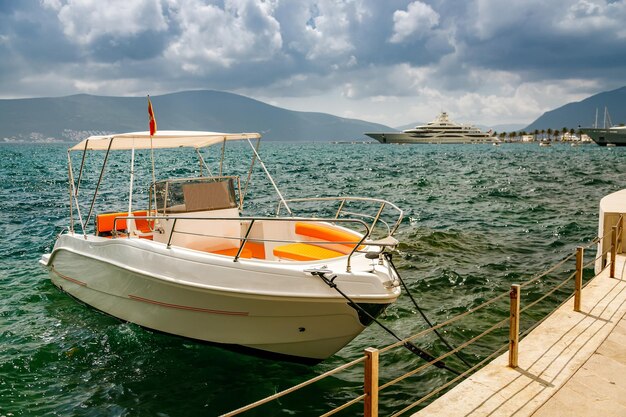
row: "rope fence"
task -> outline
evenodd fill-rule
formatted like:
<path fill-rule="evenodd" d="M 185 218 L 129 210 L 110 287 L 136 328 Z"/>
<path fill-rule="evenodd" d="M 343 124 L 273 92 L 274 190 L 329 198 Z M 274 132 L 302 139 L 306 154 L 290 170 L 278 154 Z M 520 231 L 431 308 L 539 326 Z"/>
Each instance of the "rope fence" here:
<path fill-rule="evenodd" d="M 473 345 L 479 346 L 478 342 L 499 329 L 509 328 L 508 341 L 476 363 L 430 391 L 422 395 L 414 402 L 390 416 L 396 417 L 428 401 L 479 369 L 509 348 L 509 367 L 517 367 L 519 338 L 527 335 L 538 326 L 555 310 L 574 297 L 574 311 L 580 311 L 581 291 L 590 280 L 583 284 L 584 270 L 601 261 L 602 270 L 610 267 L 610 277 L 615 278 L 616 255 L 622 251 L 623 216 L 620 216 L 616 224 L 611 227 L 611 231 L 581 247 L 545 271 L 520 284 L 512 284 L 510 291 L 505 291 L 478 305 L 458 315 L 380 349 L 366 348 L 364 356 L 340 366 L 297 385 L 246 406 L 222 415 L 222 417 L 229 417 L 237 415 L 284 396 L 351 367 L 364 363 L 364 392 L 322 415 L 324 417 L 333 415 L 363 401 L 364 417 L 378 417 L 379 394 L 389 388 L 434 366 L 438 367 L 453 355 Z M 379 378 L 380 358 L 397 348 L 404 347 L 412 341 L 432 334 L 441 328 L 448 327 L 473 314 L 491 307 L 495 307 L 497 302 L 504 300 L 508 295 L 510 308 L 509 317 L 504 318 L 452 349 L 400 375 L 390 379 L 379 386 Z M 573 292 L 569 291 L 563 301 L 559 302 L 557 307 L 550 306 L 545 314 L 525 329 L 520 331 L 520 318 L 522 314 L 527 314 L 540 303 L 566 288 L 574 280 Z M 546 282 L 554 280 L 553 274 L 567 265 L 575 258 L 575 267 L 560 273 L 566 275 L 535 299 L 521 307 L 521 290 L 540 283 L 541 278 L 546 278 Z M 584 252 L 597 244 L 599 254 L 590 262 L 584 263 Z M 492 340 L 487 346 L 495 345 Z M 610 245 L 604 245 L 610 240 Z M 610 261 L 606 258 L 610 254 Z"/>

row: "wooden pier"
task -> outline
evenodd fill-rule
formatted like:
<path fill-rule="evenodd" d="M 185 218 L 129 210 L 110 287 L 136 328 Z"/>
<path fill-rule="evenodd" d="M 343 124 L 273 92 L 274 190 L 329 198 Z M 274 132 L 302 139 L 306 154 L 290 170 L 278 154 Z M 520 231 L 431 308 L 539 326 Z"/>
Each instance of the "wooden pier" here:
<path fill-rule="evenodd" d="M 574 296 L 519 342 L 516 368 L 509 366 L 509 352 L 503 354 L 426 407 L 412 417 L 473 417 L 484 416 L 583 417 L 587 416 L 624 417 L 626 413 L 626 255 L 618 254 L 614 263 L 615 278 L 610 277 L 613 268 L 606 268 L 583 289 L 580 298 L 580 311 L 576 311 Z"/>

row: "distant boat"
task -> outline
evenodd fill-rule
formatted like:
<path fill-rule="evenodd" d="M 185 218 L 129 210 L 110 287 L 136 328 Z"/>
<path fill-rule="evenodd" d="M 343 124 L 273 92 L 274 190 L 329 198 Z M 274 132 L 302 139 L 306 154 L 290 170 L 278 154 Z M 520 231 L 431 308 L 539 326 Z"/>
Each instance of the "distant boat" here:
<path fill-rule="evenodd" d="M 587 128 L 583 130 L 594 142 L 600 146 L 626 146 L 626 126 L 617 126 L 619 127 L 603 128 Z"/>
<path fill-rule="evenodd" d="M 551 144 L 550 140 L 548 140 L 544 139 L 540 141 L 539 144 L 540 147 L 550 147 L 551 145 Z"/>
<path fill-rule="evenodd" d="M 384 144 L 389 143 L 451 144 L 468 143 L 500 143 L 499 139 L 493 136 L 491 131 L 487 132 L 483 132 L 479 128 L 469 125 L 462 125 L 450 121 L 447 113 L 443 112 L 434 120 L 424 125 L 419 125 L 414 128 L 398 132 L 364 133 L 369 136 Z"/>
<path fill-rule="evenodd" d="M 597 128 L 597 115 L 596 118 L 596 122 L 593 128 L 583 128 L 584 132 L 597 144 L 600 146 L 626 146 L 626 126 L 612 126 L 610 116 L 606 107 L 605 106 L 604 123 L 604 128 Z"/>

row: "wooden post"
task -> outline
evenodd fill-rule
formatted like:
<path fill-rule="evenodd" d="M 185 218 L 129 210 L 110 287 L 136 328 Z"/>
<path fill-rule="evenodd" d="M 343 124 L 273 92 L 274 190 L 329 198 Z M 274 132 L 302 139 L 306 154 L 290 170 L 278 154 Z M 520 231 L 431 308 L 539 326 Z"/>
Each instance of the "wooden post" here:
<path fill-rule="evenodd" d="M 378 417 L 378 384 L 379 362 L 379 352 L 377 349 L 369 347 L 364 352 L 366 357 L 365 364 L 364 389 L 365 396 L 364 403 L 364 417 Z"/>
<path fill-rule="evenodd" d="M 510 321 L 509 344 L 509 367 L 516 368 L 518 365 L 518 356 L 519 334 L 520 304 L 520 284 L 512 284 L 510 292 Z"/>
<path fill-rule="evenodd" d="M 611 239 L 611 257 L 610 274 L 610 278 L 615 278 L 615 267 L 616 263 L 617 245 L 617 226 L 613 226 L 612 228 Z"/>
<path fill-rule="evenodd" d="M 582 279 L 583 271 L 584 247 L 577 247 L 576 258 L 576 270 L 575 281 L 574 304 L 574 311 L 580 312 L 581 300 Z"/>

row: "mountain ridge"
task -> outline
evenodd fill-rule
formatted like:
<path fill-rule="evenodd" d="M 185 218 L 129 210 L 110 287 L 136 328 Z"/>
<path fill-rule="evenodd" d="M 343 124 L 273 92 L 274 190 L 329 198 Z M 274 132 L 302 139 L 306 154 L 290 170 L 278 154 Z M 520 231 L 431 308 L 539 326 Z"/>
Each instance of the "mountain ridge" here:
<path fill-rule="evenodd" d="M 252 98 L 228 92 L 212 90 L 190 90 L 164 94 L 151 97 L 160 130 L 190 130 L 234 132 L 260 132 L 266 140 L 299 142 L 310 141 L 338 141 L 369 140 L 363 132 L 403 130 L 422 123 L 415 123 L 394 128 L 361 120 L 345 118 L 319 112 L 307 112 L 284 109 Z M 0 142 L 31 142 L 78 141 L 90 135 L 148 130 L 146 97 L 131 97 L 101 96 L 82 93 L 60 97 L 0 99 Z M 525 127 L 521 124 L 501 124 L 490 126 L 476 125 L 484 131 L 491 129 L 496 132 L 523 131 L 531 133 L 535 130 L 568 128 L 573 129 L 592 127 L 596 110 L 602 115 L 604 107 L 608 109 L 614 125 L 626 123 L 626 86 L 613 90 L 599 93 L 577 102 L 572 102 L 546 112 Z M 602 120 L 598 120 L 599 127 L 603 125 Z"/>
<path fill-rule="evenodd" d="M 384 125 L 340 117 L 318 112 L 302 112 L 284 109 L 247 97 L 231 93 L 212 90 L 189 90 L 150 97 L 153 105 L 159 129 L 164 130 L 202 130 L 230 132 L 260 132 L 267 140 L 288 141 L 321 141 L 366 139 L 362 132 L 391 128 Z M 46 141 L 63 140 L 76 141 L 92 134 L 143 131 L 147 129 L 147 102 L 145 97 L 129 97 L 99 96 L 87 94 L 76 94 L 71 96 L 0 100 L 0 141 Z"/>

